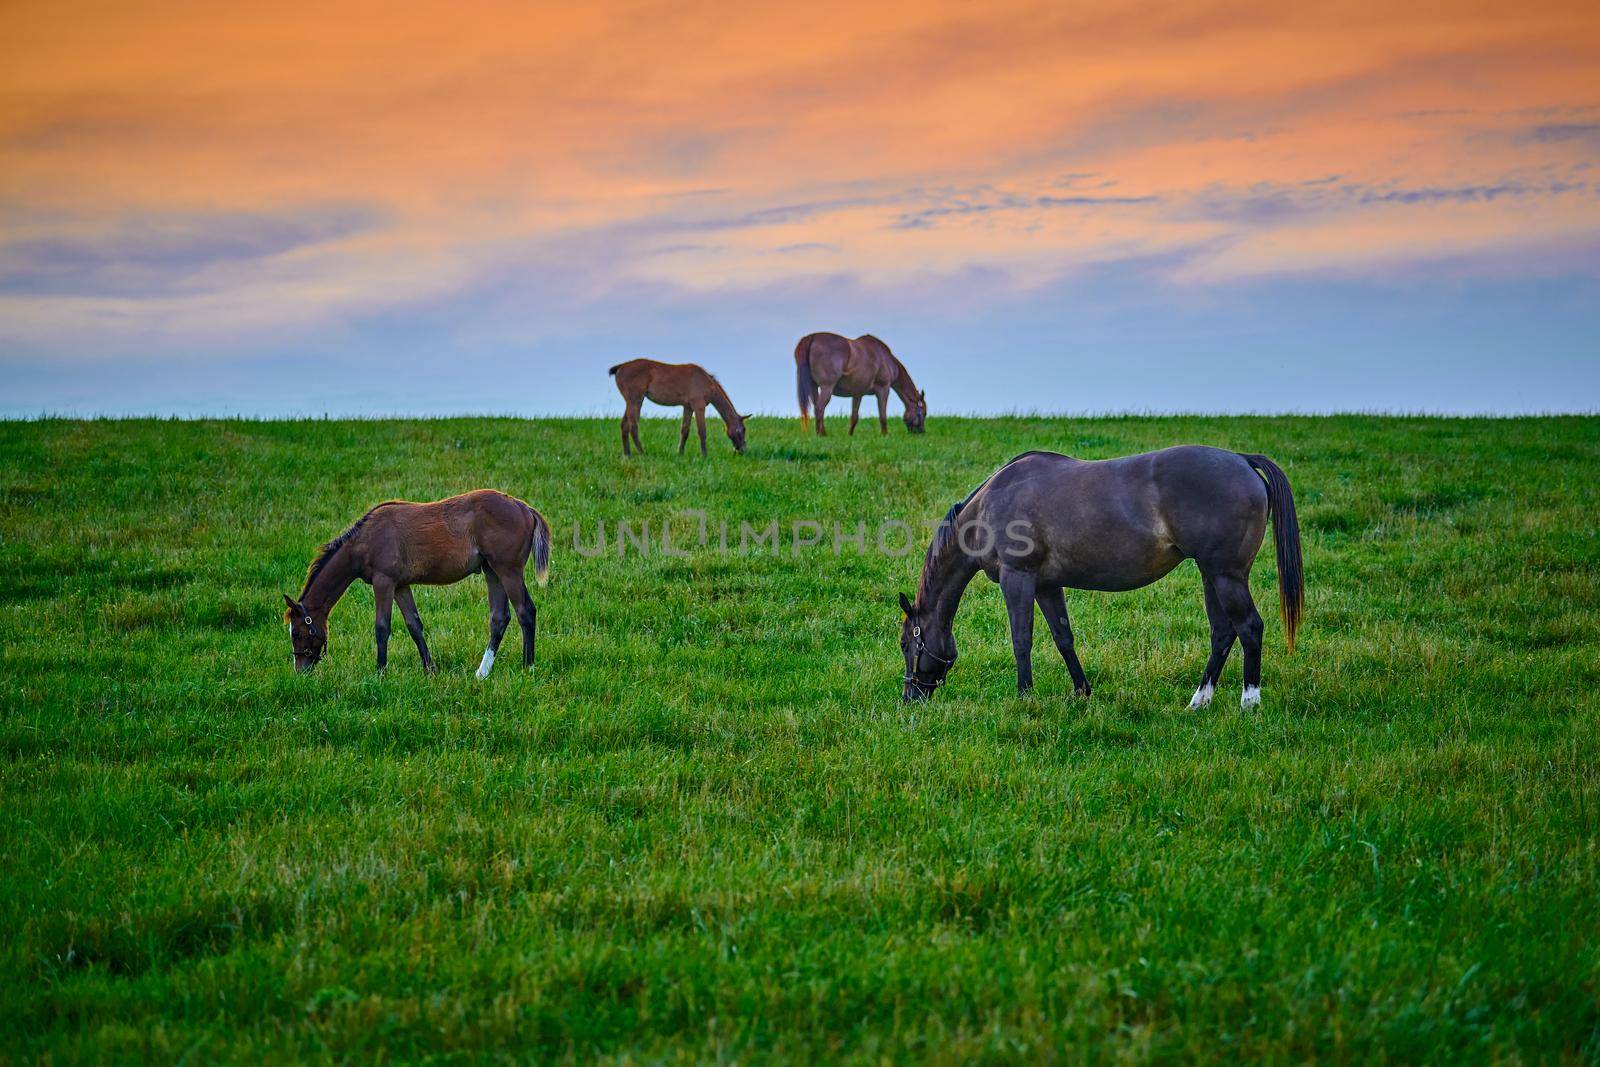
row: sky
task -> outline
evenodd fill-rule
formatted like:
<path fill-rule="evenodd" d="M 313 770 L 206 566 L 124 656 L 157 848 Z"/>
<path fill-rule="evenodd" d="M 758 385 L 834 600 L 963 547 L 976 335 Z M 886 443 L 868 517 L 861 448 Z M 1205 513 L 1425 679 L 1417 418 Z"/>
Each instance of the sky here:
<path fill-rule="evenodd" d="M 1600 5 L 1580 3 L 965 2 L 749 4 L 718 2 L 213 4 L 6 0 L 0 7 L 0 414 L 617 414 L 622 405 L 604 368 L 638 355 L 707 365 L 745 410 L 794 413 L 793 345 L 816 330 L 884 337 L 927 391 L 931 412 L 1344 411 L 1500 412 L 1600 411 Z"/>

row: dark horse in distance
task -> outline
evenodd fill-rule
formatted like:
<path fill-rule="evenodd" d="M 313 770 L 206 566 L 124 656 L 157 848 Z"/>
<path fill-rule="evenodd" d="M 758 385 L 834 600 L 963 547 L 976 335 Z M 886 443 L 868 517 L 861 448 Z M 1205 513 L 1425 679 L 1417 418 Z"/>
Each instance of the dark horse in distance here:
<path fill-rule="evenodd" d="M 810 407 L 815 407 L 817 434 L 825 437 L 824 410 L 834 395 L 852 397 L 852 406 L 849 432 L 852 436 L 858 421 L 862 397 L 876 395 L 881 433 L 887 434 L 887 397 L 892 388 L 904 403 L 904 420 L 911 433 L 924 432 L 927 409 L 925 393 L 919 391 L 906 368 L 883 341 L 868 334 L 852 340 L 836 334 L 823 332 L 807 335 L 800 340 L 795 349 L 798 397 L 803 427 L 808 423 Z"/>
<path fill-rule="evenodd" d="M 523 663 L 532 669 L 535 653 L 536 610 L 524 582 L 524 567 L 532 554 L 537 584 L 543 587 L 548 577 L 551 530 L 543 515 L 519 499 L 491 490 L 478 490 L 432 503 L 392 501 L 375 506 L 337 537 L 323 546 L 310 568 L 300 597 L 284 596 L 296 671 L 309 671 L 323 656 L 327 642 L 329 613 L 351 584 L 360 579 L 372 585 L 376 607 L 375 631 L 378 669 L 385 669 L 393 605 L 397 601 L 426 671 L 435 670 L 411 589 L 412 584 L 449 585 L 481 570 L 488 587 L 491 634 L 476 676 L 487 677 L 514 608 L 523 632 Z"/>
<path fill-rule="evenodd" d="M 957 655 L 951 624 L 966 586 L 980 570 L 1001 586 L 1009 618 L 1019 692 L 1032 687 L 1031 652 L 1034 604 L 1041 611 L 1080 696 L 1091 690 L 1076 653 L 1062 589 L 1121 591 L 1152 584 L 1188 557 L 1197 560 L 1211 632 L 1211 653 L 1190 708 L 1209 705 L 1235 637 L 1244 648 L 1242 707 L 1259 704 L 1263 623 L 1251 597 L 1248 577 L 1270 514 L 1275 536 L 1281 613 L 1291 653 L 1304 602 L 1299 530 L 1290 485 L 1282 470 L 1267 457 L 1200 446 L 1181 446 L 1133 456 L 1088 462 L 1049 452 L 1030 452 L 1014 458 L 947 513 L 928 550 L 914 601 L 901 594 L 905 701 L 929 697 L 943 683 Z"/>
<path fill-rule="evenodd" d="M 639 415 L 645 398 L 664 406 L 683 406 L 679 453 L 683 453 L 688 439 L 691 413 L 696 423 L 702 455 L 707 455 L 705 409 L 708 403 L 714 406 L 724 421 L 727 433 L 736 451 L 743 454 L 746 447 L 746 416 L 738 413 L 728 395 L 717 379 L 697 364 L 669 364 L 647 359 L 635 359 L 608 368 L 626 404 L 621 426 L 624 455 L 631 455 L 630 444 L 642 454 L 644 450 L 638 434 Z"/>

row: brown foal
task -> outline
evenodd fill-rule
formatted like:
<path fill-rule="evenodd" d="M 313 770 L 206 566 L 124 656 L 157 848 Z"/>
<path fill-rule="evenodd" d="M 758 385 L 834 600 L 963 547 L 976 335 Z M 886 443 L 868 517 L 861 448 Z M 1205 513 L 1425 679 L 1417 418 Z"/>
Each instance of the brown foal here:
<path fill-rule="evenodd" d="M 743 454 L 746 444 L 745 415 L 739 414 L 718 380 L 697 364 L 669 364 L 647 359 L 635 359 L 608 368 L 627 405 L 620 427 L 624 454 L 631 455 L 631 448 L 645 452 L 637 432 L 642 401 L 646 398 L 662 406 L 683 406 L 679 453 L 683 454 L 688 438 L 692 413 L 697 427 L 702 455 L 707 455 L 705 409 L 708 403 L 714 406 L 724 421 L 728 435 L 736 451 Z"/>
<path fill-rule="evenodd" d="M 492 490 L 477 490 L 433 503 L 391 501 L 375 506 L 337 537 L 324 545 L 311 565 L 300 597 L 284 596 L 296 671 L 309 671 L 321 659 L 326 649 L 329 613 L 351 584 L 359 579 L 372 585 L 376 606 L 375 628 L 377 668 L 385 669 L 393 604 L 398 603 L 426 671 L 435 671 L 411 588 L 413 584 L 448 585 L 479 571 L 485 576 L 490 606 L 490 636 L 476 676 L 487 677 L 514 608 L 523 634 L 523 660 L 531 670 L 535 660 L 536 610 L 524 582 L 524 569 L 531 553 L 538 586 L 546 585 L 552 530 L 543 516 L 523 501 Z"/>

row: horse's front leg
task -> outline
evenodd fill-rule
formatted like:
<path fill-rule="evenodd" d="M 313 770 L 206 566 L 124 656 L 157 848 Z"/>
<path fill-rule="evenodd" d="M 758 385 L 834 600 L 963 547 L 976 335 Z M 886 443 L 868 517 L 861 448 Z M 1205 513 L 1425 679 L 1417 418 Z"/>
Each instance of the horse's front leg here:
<path fill-rule="evenodd" d="M 391 629 L 392 611 L 395 588 L 392 581 L 381 576 L 374 579 L 372 584 L 375 598 L 375 620 L 376 664 L 379 671 L 385 670 L 387 662 L 387 647 Z"/>
<path fill-rule="evenodd" d="M 1033 612 L 1037 580 L 1036 574 L 1001 565 L 999 582 L 1006 603 L 1017 670 L 1017 686 L 1019 694 L 1029 691 L 1032 687 L 1031 657 Z"/>
<path fill-rule="evenodd" d="M 704 406 L 702 405 L 693 410 L 702 456 L 707 456 L 707 432 Z"/>
<path fill-rule="evenodd" d="M 429 651 L 419 613 L 409 587 L 398 587 L 395 592 L 395 597 L 409 632 L 418 650 L 425 673 L 435 673 L 436 668 Z"/>
<path fill-rule="evenodd" d="M 887 435 L 888 431 L 887 413 L 888 409 L 888 397 L 889 391 L 888 387 L 881 387 L 877 392 L 878 415 L 880 424 L 880 435 Z"/>
<path fill-rule="evenodd" d="M 1041 612 L 1044 616 L 1056 647 L 1062 656 L 1073 681 L 1075 693 L 1086 698 L 1092 691 L 1075 650 L 1075 645 L 1062 588 L 1051 589 L 1041 588 L 1036 592 L 1036 601 Z"/>

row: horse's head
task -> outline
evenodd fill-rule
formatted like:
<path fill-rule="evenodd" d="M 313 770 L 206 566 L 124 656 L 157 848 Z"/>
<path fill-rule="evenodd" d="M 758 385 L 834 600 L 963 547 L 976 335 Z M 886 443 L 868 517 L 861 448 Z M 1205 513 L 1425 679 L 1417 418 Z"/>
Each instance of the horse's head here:
<path fill-rule="evenodd" d="M 902 697 L 905 702 L 928 699 L 944 681 L 957 656 L 953 633 L 932 625 L 932 612 L 913 604 L 902 592 L 899 599 L 904 616 L 901 629 L 901 646 L 905 663 Z"/>
<path fill-rule="evenodd" d="M 924 432 L 927 409 L 925 390 L 918 393 L 914 403 L 909 403 L 905 405 L 904 419 L 908 429 L 912 433 L 919 434 Z"/>
<path fill-rule="evenodd" d="M 745 420 L 751 416 L 735 412 L 732 418 L 726 421 L 727 434 L 736 451 L 741 454 L 745 452 L 747 442 Z"/>
<path fill-rule="evenodd" d="M 289 627 L 295 670 L 302 673 L 311 670 L 323 656 L 327 643 L 326 614 L 317 617 L 300 602 L 284 593 L 284 600 L 286 604 L 285 620 Z"/>

